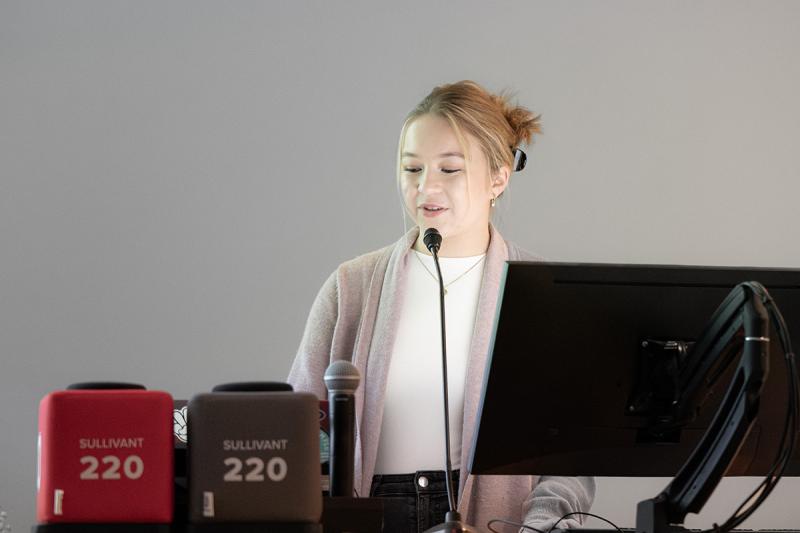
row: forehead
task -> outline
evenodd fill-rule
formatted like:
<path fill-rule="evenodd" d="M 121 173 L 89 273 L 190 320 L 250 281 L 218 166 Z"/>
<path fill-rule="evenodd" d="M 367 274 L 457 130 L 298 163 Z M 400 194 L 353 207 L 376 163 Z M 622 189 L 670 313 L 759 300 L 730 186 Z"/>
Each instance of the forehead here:
<path fill-rule="evenodd" d="M 413 120 L 407 127 L 402 148 L 403 153 L 412 153 L 419 157 L 435 157 L 444 154 L 462 153 L 466 150 L 468 155 L 471 151 L 472 142 L 467 135 L 465 139 L 467 146 L 462 147 L 454 130 L 446 118 L 436 115 L 427 114 Z"/>

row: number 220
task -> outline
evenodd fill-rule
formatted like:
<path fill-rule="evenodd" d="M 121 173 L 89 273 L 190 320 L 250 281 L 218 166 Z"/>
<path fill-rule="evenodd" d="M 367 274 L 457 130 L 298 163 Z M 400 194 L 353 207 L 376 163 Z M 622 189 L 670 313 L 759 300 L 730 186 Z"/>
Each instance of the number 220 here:
<path fill-rule="evenodd" d="M 133 480 L 139 479 L 143 475 L 144 465 L 143 460 L 138 455 L 130 455 L 122 462 L 119 457 L 108 455 L 99 460 L 93 456 L 84 456 L 80 458 L 80 463 L 87 467 L 80 473 L 80 479 L 85 480 L 95 480 L 99 479 L 108 480 L 118 480 L 122 477 L 119 471 L 121 465 L 126 478 Z M 97 471 L 101 462 L 108 467 L 99 475 Z"/>
<path fill-rule="evenodd" d="M 256 482 L 265 480 L 264 472 L 266 469 L 266 476 L 272 481 L 278 482 L 283 480 L 287 474 L 288 466 L 285 460 L 279 457 L 273 457 L 265 464 L 261 458 L 255 457 L 247 458 L 243 464 L 251 468 L 243 477 L 241 473 L 243 466 L 242 460 L 236 457 L 229 457 L 224 460 L 224 464 L 230 468 L 224 475 L 223 480 L 229 482 Z"/>

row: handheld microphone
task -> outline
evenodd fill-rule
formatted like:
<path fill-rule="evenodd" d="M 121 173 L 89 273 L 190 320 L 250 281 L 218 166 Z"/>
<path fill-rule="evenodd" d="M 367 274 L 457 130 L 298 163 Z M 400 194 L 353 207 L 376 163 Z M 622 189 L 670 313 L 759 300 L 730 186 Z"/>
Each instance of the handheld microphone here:
<path fill-rule="evenodd" d="M 449 402 L 447 369 L 445 313 L 445 290 L 438 255 L 442 240 L 441 234 L 434 228 L 429 228 L 424 233 L 423 242 L 434 258 L 439 283 L 440 301 L 440 312 L 442 355 L 443 394 L 445 434 L 445 476 L 449 507 L 449 511 L 446 514 L 444 522 L 429 529 L 424 533 L 470 533 L 478 531 L 471 526 L 461 522 L 461 517 L 457 510 L 457 504 L 452 476 L 449 413 Z"/>
<path fill-rule="evenodd" d="M 330 430 L 330 497 L 352 497 L 354 485 L 355 425 L 355 398 L 354 394 L 359 385 L 360 379 L 360 373 L 354 365 L 347 361 L 341 360 L 333 362 L 324 373 L 324 382 L 329 392 Z"/>

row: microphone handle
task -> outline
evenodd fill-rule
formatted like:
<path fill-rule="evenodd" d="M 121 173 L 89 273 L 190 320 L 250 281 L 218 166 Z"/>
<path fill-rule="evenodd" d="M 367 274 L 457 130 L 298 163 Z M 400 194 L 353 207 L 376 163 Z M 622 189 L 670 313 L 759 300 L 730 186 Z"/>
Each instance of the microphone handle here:
<path fill-rule="evenodd" d="M 329 472 L 330 486 L 329 493 L 331 497 L 352 497 L 354 486 L 355 419 L 355 396 L 351 393 L 334 392 L 329 394 L 330 434 L 330 468 Z"/>

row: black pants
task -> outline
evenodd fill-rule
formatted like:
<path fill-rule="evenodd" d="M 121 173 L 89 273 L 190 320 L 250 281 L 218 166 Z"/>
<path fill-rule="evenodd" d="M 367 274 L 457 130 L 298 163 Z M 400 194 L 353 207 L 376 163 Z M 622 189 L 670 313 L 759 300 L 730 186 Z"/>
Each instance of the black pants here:
<path fill-rule="evenodd" d="M 369 496 L 384 498 L 384 533 L 421 533 L 431 527 L 444 522 L 446 513 L 449 509 L 444 471 L 420 471 L 410 474 L 374 475 Z M 459 471 L 453 471 L 454 490 L 457 494 L 459 479 Z"/>

